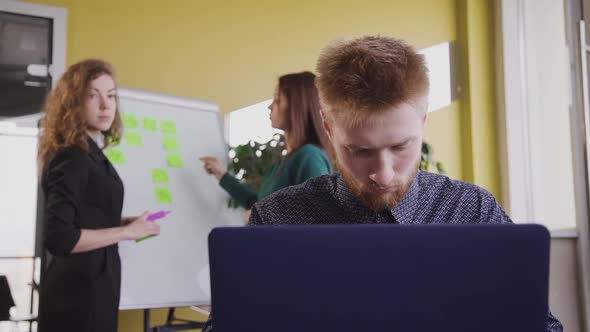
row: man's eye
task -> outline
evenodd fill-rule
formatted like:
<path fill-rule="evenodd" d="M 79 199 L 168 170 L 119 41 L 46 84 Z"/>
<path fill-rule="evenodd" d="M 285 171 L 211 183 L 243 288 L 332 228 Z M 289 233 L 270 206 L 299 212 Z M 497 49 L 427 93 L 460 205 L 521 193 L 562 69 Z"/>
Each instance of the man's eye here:
<path fill-rule="evenodd" d="M 371 151 L 372 150 L 366 149 L 358 149 L 354 151 L 355 154 L 361 156 L 366 156 L 370 155 Z"/>

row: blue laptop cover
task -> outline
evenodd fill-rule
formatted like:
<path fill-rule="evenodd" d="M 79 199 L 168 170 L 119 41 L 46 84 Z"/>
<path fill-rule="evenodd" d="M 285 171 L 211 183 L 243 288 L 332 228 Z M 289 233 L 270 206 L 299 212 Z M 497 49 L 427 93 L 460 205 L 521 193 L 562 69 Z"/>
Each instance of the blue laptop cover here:
<path fill-rule="evenodd" d="M 214 327 L 216 332 L 255 331 L 259 332 L 360 331 L 447 331 L 507 332 L 545 331 L 548 310 L 549 236 L 547 229 L 539 225 L 449 225 L 439 224 L 409 226 L 385 225 L 256 226 L 214 229 L 209 236 L 209 249 Z"/>

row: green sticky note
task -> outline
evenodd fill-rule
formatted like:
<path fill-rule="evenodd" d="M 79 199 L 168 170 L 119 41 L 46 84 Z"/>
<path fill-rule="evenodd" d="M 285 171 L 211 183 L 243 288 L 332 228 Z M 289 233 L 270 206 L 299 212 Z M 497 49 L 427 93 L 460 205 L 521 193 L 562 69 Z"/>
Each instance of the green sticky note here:
<path fill-rule="evenodd" d="M 165 150 L 172 151 L 179 150 L 179 146 L 177 142 L 177 140 L 175 136 L 164 136 L 163 139 L 163 145 L 165 149 Z"/>
<path fill-rule="evenodd" d="M 176 127 L 174 122 L 172 121 L 161 121 L 161 128 L 163 133 L 170 134 L 176 134 Z"/>
<path fill-rule="evenodd" d="M 127 132 L 125 135 L 127 142 L 128 145 L 131 146 L 143 146 L 143 143 L 142 138 L 140 134 L 136 132 Z"/>
<path fill-rule="evenodd" d="M 108 149 L 106 153 L 109 160 L 112 164 L 122 164 L 126 163 L 126 159 L 122 151 L 118 149 Z"/>
<path fill-rule="evenodd" d="M 152 172 L 153 183 L 167 183 L 169 182 L 169 178 L 167 173 L 165 169 L 153 169 Z"/>
<path fill-rule="evenodd" d="M 150 118 L 145 117 L 144 119 L 143 117 L 143 129 L 149 131 L 156 131 L 157 129 L 157 120 Z"/>
<path fill-rule="evenodd" d="M 123 114 L 123 123 L 125 128 L 136 129 L 138 128 L 138 123 L 137 119 L 134 115 L 128 114 Z"/>
<path fill-rule="evenodd" d="M 158 203 L 168 203 L 168 204 L 173 202 L 172 196 L 168 188 L 159 187 L 155 187 L 155 192 Z"/>
<path fill-rule="evenodd" d="M 174 167 L 181 168 L 184 166 L 182 158 L 180 154 L 167 154 L 167 159 L 169 168 L 170 167 Z"/>

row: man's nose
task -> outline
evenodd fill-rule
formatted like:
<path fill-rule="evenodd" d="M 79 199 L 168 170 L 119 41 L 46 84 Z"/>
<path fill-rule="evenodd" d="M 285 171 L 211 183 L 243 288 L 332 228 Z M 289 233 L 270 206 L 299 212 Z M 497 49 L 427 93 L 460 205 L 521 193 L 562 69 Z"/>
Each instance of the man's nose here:
<path fill-rule="evenodd" d="M 373 170 L 369 176 L 370 179 L 379 187 L 388 187 L 392 183 L 395 176 L 394 166 L 394 162 L 393 158 L 386 153 L 380 152 L 376 157 L 376 158 Z"/>

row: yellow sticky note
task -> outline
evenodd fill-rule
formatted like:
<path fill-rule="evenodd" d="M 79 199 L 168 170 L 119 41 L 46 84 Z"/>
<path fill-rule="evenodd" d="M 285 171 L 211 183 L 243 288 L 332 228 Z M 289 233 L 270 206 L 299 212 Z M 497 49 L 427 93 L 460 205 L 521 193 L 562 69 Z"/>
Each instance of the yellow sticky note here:
<path fill-rule="evenodd" d="M 123 123 L 125 128 L 136 129 L 138 128 L 138 123 L 137 119 L 134 115 L 128 114 L 122 114 L 123 119 Z"/>
<path fill-rule="evenodd" d="M 182 158 L 180 154 L 167 154 L 167 156 L 168 166 L 171 167 L 181 168 L 184 166 Z"/>
<path fill-rule="evenodd" d="M 143 143 L 142 138 L 140 134 L 136 132 L 126 132 L 125 135 L 127 142 L 128 145 L 131 146 L 143 146 Z"/>
<path fill-rule="evenodd" d="M 158 187 L 156 189 L 155 187 L 155 192 L 158 203 L 163 203 L 168 204 L 173 202 L 173 199 L 171 194 L 168 188 Z"/>
<path fill-rule="evenodd" d="M 143 129 L 149 131 L 156 131 L 157 129 L 157 120 L 156 120 L 152 118 L 145 117 L 144 119 L 143 117 Z"/>
<path fill-rule="evenodd" d="M 167 171 L 164 169 L 153 169 L 152 172 L 153 183 L 168 183 L 169 181 L 169 179 Z"/>
<path fill-rule="evenodd" d="M 177 140 L 175 136 L 164 136 L 163 139 L 163 145 L 166 151 L 174 151 L 179 150 L 179 146 Z"/>
<path fill-rule="evenodd" d="M 176 134 L 176 127 L 174 122 L 172 121 L 161 121 L 161 128 L 163 133 L 170 134 Z"/>
<path fill-rule="evenodd" d="M 112 164 L 122 164 L 126 163 L 126 159 L 122 151 L 118 149 L 108 149 L 106 152 L 107 157 Z"/>

